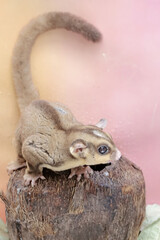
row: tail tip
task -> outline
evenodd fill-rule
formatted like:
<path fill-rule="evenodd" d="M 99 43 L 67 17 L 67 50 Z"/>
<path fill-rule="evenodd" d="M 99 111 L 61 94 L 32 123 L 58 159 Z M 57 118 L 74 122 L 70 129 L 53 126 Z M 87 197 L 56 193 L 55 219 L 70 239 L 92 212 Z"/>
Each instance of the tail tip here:
<path fill-rule="evenodd" d="M 92 25 L 88 25 L 87 27 L 82 30 L 83 32 L 82 34 L 89 40 L 93 42 L 97 42 L 101 41 L 102 37 L 102 35 L 99 30 Z"/>
<path fill-rule="evenodd" d="M 91 39 L 93 42 L 97 42 L 101 41 L 102 37 L 102 35 L 98 30 L 94 32 L 93 31 L 91 38 Z"/>

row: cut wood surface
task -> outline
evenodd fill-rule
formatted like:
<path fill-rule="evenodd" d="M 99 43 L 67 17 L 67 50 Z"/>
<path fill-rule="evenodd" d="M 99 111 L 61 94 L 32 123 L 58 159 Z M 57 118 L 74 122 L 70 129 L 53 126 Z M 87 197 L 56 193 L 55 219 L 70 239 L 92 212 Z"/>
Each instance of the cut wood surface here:
<path fill-rule="evenodd" d="M 143 175 L 141 170 L 131 162 L 124 158 L 108 166 L 95 166 L 93 175 L 88 179 L 81 179 L 78 183 L 75 176 L 73 179 L 68 179 L 69 171 L 62 172 L 59 174 L 46 170 L 43 172 L 47 180 L 38 180 L 37 185 L 33 188 L 30 186 L 26 188 L 23 184 L 23 180 L 24 168 L 13 173 L 9 180 L 7 192 L 6 216 L 10 240 L 42 240 L 107 240 L 136 240 L 140 230 L 140 226 L 144 217 L 145 211 L 145 187 Z"/>

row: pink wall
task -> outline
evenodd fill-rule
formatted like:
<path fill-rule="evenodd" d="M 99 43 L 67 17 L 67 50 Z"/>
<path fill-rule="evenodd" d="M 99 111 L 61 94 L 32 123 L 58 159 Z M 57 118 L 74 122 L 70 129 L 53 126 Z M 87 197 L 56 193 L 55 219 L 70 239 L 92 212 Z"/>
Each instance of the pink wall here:
<path fill-rule="evenodd" d="M 160 193 L 159 189 L 160 177 L 159 149 L 160 137 L 160 97 L 159 93 L 160 85 L 160 1 L 156 0 L 132 0 L 128 1 L 124 0 L 91 0 L 93 1 L 57 0 L 40 0 L 36 1 L 28 0 L 18 1 L 1 0 L 0 6 L 0 25 L 2 34 L 0 39 L 1 63 L 0 74 L 1 78 L 0 83 L 0 104 L 2 116 L 0 121 L 1 141 L 0 161 L 1 165 L 0 188 L 5 189 L 8 179 L 5 168 L 8 162 L 14 159 L 16 155 L 12 142 L 14 131 L 19 115 L 17 108 L 10 72 L 10 59 L 14 43 L 19 31 L 26 22 L 37 15 L 49 11 L 68 11 L 83 17 L 98 27 L 101 31 L 103 35 L 103 41 L 98 44 L 94 44 L 87 42 L 79 36 L 63 31 L 55 31 L 45 34 L 39 38 L 33 50 L 32 59 L 32 69 L 34 81 L 38 87 L 42 98 L 62 102 L 69 106 L 77 118 L 84 123 L 95 123 L 102 117 L 107 118 L 108 124 L 106 131 L 110 132 L 122 153 L 142 168 L 145 177 L 147 193 L 147 203 L 160 203 Z M 0 210 L 0 216 L 4 215 L 4 210 Z"/>

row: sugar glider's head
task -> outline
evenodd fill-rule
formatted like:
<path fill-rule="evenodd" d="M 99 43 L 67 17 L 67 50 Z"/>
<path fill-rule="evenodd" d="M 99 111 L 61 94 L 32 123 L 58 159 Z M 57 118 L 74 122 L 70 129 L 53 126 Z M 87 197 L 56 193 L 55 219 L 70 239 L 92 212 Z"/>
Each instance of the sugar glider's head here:
<path fill-rule="evenodd" d="M 106 124 L 106 120 L 102 119 L 95 126 L 87 125 L 89 126 L 79 126 L 79 128 L 74 129 L 74 130 L 71 134 L 72 142 L 69 149 L 70 153 L 74 159 L 75 160 L 75 164 L 84 165 L 92 165 L 105 164 L 120 159 L 121 155 L 120 151 L 118 150 L 113 141 L 111 136 L 107 133 L 103 132 L 103 128 L 104 128 Z"/>

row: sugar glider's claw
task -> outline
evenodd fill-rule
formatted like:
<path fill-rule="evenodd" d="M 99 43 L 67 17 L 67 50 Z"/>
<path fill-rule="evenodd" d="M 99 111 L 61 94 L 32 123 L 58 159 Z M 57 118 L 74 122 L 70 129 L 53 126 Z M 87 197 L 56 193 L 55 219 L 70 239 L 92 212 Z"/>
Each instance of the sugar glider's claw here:
<path fill-rule="evenodd" d="M 80 181 L 81 178 L 83 173 L 84 177 L 85 178 L 89 178 L 89 174 L 93 174 L 93 170 L 88 166 L 81 166 L 79 167 L 78 167 L 71 169 L 71 172 L 68 178 L 70 179 L 71 178 L 76 175 L 77 177 L 77 181 Z"/>
<path fill-rule="evenodd" d="M 26 173 L 23 178 L 24 178 L 24 185 L 27 186 L 31 184 L 32 187 L 36 186 L 35 185 L 37 180 L 40 179 L 44 180 L 45 178 L 43 175 L 39 174 L 40 175 L 35 175 Z"/>

